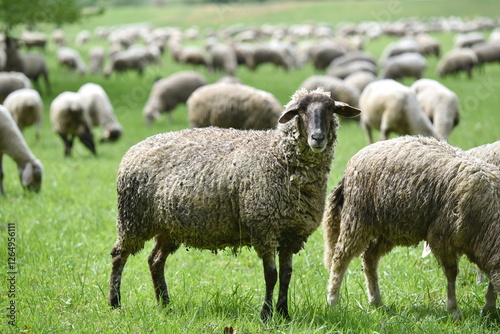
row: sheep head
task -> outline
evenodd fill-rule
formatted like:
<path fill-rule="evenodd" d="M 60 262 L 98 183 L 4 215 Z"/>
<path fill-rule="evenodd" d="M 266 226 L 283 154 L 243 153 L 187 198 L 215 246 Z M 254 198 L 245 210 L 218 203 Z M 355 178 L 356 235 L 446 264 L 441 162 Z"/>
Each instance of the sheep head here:
<path fill-rule="evenodd" d="M 321 87 L 317 89 L 309 92 L 303 88 L 297 91 L 292 97 L 291 101 L 286 105 L 284 110 L 279 119 L 279 123 L 286 123 L 296 116 L 300 116 L 300 128 L 307 140 L 312 151 L 316 153 L 322 152 L 326 147 L 328 143 L 328 135 L 331 130 L 332 119 L 335 113 L 345 117 L 356 117 L 361 111 L 358 109 L 341 102 L 337 102 L 330 98 L 330 92 L 326 92 Z"/>

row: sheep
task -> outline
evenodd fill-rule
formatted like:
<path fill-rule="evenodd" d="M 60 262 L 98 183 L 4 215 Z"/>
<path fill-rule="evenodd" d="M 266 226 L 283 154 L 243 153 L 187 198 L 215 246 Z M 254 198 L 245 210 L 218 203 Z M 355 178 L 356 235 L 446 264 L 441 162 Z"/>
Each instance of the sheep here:
<path fill-rule="evenodd" d="M 472 77 L 472 71 L 474 67 L 478 64 L 478 58 L 476 54 L 472 49 L 468 48 L 462 48 L 458 49 L 453 49 L 447 52 L 440 60 L 437 65 L 437 73 L 439 77 L 443 77 L 452 74 L 456 74 L 463 71 L 467 73 L 468 78 L 471 79 Z"/>
<path fill-rule="evenodd" d="M 116 141 L 121 137 L 123 130 L 115 115 L 113 107 L 106 92 L 100 85 L 93 83 L 83 84 L 77 92 L 83 99 L 86 105 L 87 110 L 93 125 L 101 127 L 103 132 L 101 142 L 105 142 Z"/>
<path fill-rule="evenodd" d="M 433 125 L 420 106 L 417 99 L 416 94 L 412 89 L 392 79 L 381 79 L 368 84 L 365 89 L 360 95 L 359 106 L 363 112 L 360 118 L 360 124 L 366 135 L 368 143 L 372 143 L 373 140 L 371 132 L 373 128 L 380 130 L 380 140 L 387 140 L 391 131 L 402 135 L 406 134 L 413 135 L 418 134 L 430 136 L 438 138 L 439 137 L 435 130 Z"/>
<path fill-rule="evenodd" d="M 111 56 L 111 60 L 104 72 L 105 77 L 109 77 L 114 71 L 119 72 L 123 72 L 129 70 L 137 70 L 138 74 L 142 75 L 145 68 L 148 62 L 147 61 L 142 53 L 137 52 L 133 50 L 128 50 L 118 51 Z"/>
<path fill-rule="evenodd" d="M 278 46 L 268 45 L 262 44 L 264 45 L 257 45 L 252 49 L 247 50 L 247 58 L 246 62 L 247 66 L 250 70 L 255 71 L 260 65 L 269 63 L 273 64 L 278 67 L 282 67 L 285 71 L 289 71 L 293 67 L 294 63 L 293 59 L 286 50 Z"/>
<path fill-rule="evenodd" d="M 459 257 L 464 254 L 490 277 L 490 281 L 485 297 L 487 302 L 482 309 L 483 313 L 495 312 L 496 295 L 494 291 L 500 291 L 500 259 L 498 250 L 500 246 L 500 171 L 497 167 L 476 159 L 443 141 L 421 136 L 403 136 L 398 138 L 369 145 L 353 156 L 347 164 L 343 178 L 329 196 L 322 223 L 325 243 L 324 262 L 330 273 L 328 288 L 328 305 L 335 305 L 338 301 L 341 284 L 348 265 L 353 257 L 363 253 L 363 266 L 370 303 L 378 306 L 382 304 L 377 272 L 378 260 L 396 246 L 413 246 L 424 240 L 429 244 L 436 258 L 442 267 L 447 278 L 447 308 L 453 318 L 461 318 L 461 312 L 457 305 L 455 286 Z"/>
<path fill-rule="evenodd" d="M 78 136 L 81 142 L 96 156 L 96 153 L 92 130 L 90 117 L 84 101 L 82 97 L 78 93 L 66 91 L 59 94 L 52 102 L 50 106 L 50 118 L 54 131 L 60 136 L 64 143 L 65 147 L 64 156 L 67 157 L 71 156 L 71 152 L 75 136 Z"/>
<path fill-rule="evenodd" d="M 65 46 L 67 45 L 67 41 L 65 35 L 64 30 L 60 29 L 55 29 L 52 33 L 52 39 L 54 43 L 58 46 Z"/>
<path fill-rule="evenodd" d="M 475 147 L 470 149 L 465 152 L 470 154 L 487 162 L 488 163 L 498 166 L 500 169 L 500 140 L 491 143 Z"/>
<path fill-rule="evenodd" d="M 378 70 L 377 65 L 372 63 L 371 61 L 361 59 L 359 60 L 355 60 L 345 63 L 338 65 L 334 61 L 327 67 L 326 74 L 330 76 L 334 76 L 339 78 L 344 79 L 351 74 L 357 72 L 362 71 L 369 72 L 376 75 Z"/>
<path fill-rule="evenodd" d="M 46 42 L 47 42 L 47 38 L 46 34 L 41 32 L 23 31 L 21 35 L 21 39 L 23 44 L 29 49 L 33 47 L 38 47 L 42 49 L 43 50 L 45 50 Z"/>
<path fill-rule="evenodd" d="M 426 58 L 419 53 L 415 52 L 406 52 L 404 53 L 390 57 L 382 64 L 382 70 L 381 77 L 385 79 L 400 79 L 408 77 L 412 77 L 418 79 L 422 78 L 424 70 L 426 69 L 427 63 Z"/>
<path fill-rule="evenodd" d="M 39 192 L 41 188 L 43 173 L 43 164 L 37 159 L 29 148 L 22 134 L 8 110 L 4 106 L 0 105 L 0 194 L 5 196 L 5 191 L 3 183 L 4 176 L 2 159 L 4 154 L 8 155 L 16 162 L 22 186 L 31 191 Z"/>
<path fill-rule="evenodd" d="M 13 72 L 0 72 L 0 103 L 3 103 L 6 97 L 11 93 L 16 90 L 24 88 L 31 88 L 31 83 L 28 77 L 24 73 L 20 72 L 16 72 L 12 71 Z"/>
<path fill-rule="evenodd" d="M 331 40 L 325 40 L 318 43 L 312 46 L 309 50 L 309 58 L 313 65 L 316 70 L 323 70 L 327 68 L 333 60 L 344 55 L 346 53 L 346 49 L 343 46 L 336 42 Z"/>
<path fill-rule="evenodd" d="M 188 116 L 190 128 L 199 127 L 217 126 L 222 128 L 251 129 L 260 130 L 273 128 L 277 125 L 278 119 L 283 110 L 281 104 L 271 93 L 249 86 L 241 84 L 221 83 L 216 83 L 203 86 L 194 91 L 187 101 Z"/>
<path fill-rule="evenodd" d="M 344 78 L 344 82 L 348 84 L 357 88 L 360 93 L 363 92 L 363 91 L 368 84 L 376 80 L 376 75 L 371 72 L 363 71 L 358 71 L 353 73 L 352 73 L 347 76 Z"/>
<path fill-rule="evenodd" d="M 78 51 L 68 47 L 62 47 L 57 50 L 56 56 L 57 62 L 61 65 L 66 67 L 71 70 L 76 70 L 80 74 L 86 74 L 86 66 Z"/>
<path fill-rule="evenodd" d="M 395 56 L 400 55 L 404 53 L 420 53 L 420 47 L 417 41 L 408 38 L 404 38 L 389 44 L 386 47 L 383 51 L 380 60 L 381 63 L 384 63 L 388 59 Z"/>
<path fill-rule="evenodd" d="M 500 62 L 500 42 L 490 42 L 488 43 L 483 43 L 472 45 L 472 49 L 476 54 L 478 61 L 477 66 L 481 66 L 485 63 Z"/>
<path fill-rule="evenodd" d="M 485 38 L 483 34 L 484 33 L 472 31 L 467 33 L 457 34 L 455 37 L 455 47 L 458 48 L 470 48 L 477 44 L 483 43 L 485 42 Z"/>
<path fill-rule="evenodd" d="M 359 98 L 360 94 L 358 89 L 345 82 L 341 79 L 334 77 L 323 75 L 312 75 L 303 81 L 299 86 L 310 90 L 314 89 L 318 87 L 323 87 L 325 90 L 330 92 L 332 99 L 342 102 L 346 103 L 354 107 L 358 107 L 359 103 Z"/>
<path fill-rule="evenodd" d="M 237 71 L 238 63 L 237 59 L 236 52 L 231 46 L 224 44 L 217 44 L 210 47 L 209 51 L 210 57 L 210 64 L 209 69 L 212 71 L 221 71 L 228 75 L 235 76 Z"/>
<path fill-rule="evenodd" d="M 23 89 L 16 90 L 8 95 L 4 102 L 4 106 L 8 109 L 21 132 L 23 132 L 24 128 L 32 125 L 36 125 L 36 139 L 39 141 L 41 124 L 43 113 L 43 102 L 38 92 L 30 88 L 21 88 Z"/>
<path fill-rule="evenodd" d="M 195 65 L 195 66 L 198 65 L 207 66 L 209 61 L 208 60 L 208 56 L 200 47 L 196 46 L 186 46 L 188 47 L 183 47 L 180 52 L 179 59 L 180 63 Z"/>
<path fill-rule="evenodd" d="M 432 55 L 438 57 L 440 56 L 441 49 L 441 45 L 439 41 L 433 37 L 425 33 L 422 33 L 415 36 L 415 41 L 418 43 L 419 47 L 419 51 L 423 56 Z"/>
<path fill-rule="evenodd" d="M 448 138 L 453 129 L 458 125 L 460 116 L 460 106 L 458 96 L 452 91 L 436 80 L 423 78 L 413 83 L 411 87 L 415 92 L 420 106 L 425 113 L 429 118 L 433 124 L 437 134 L 441 139 L 448 140 Z"/>
<path fill-rule="evenodd" d="M 152 124 L 153 121 L 159 118 L 162 112 L 167 113 L 169 118 L 169 122 L 171 122 L 171 112 L 178 104 L 185 103 L 191 94 L 198 88 L 207 84 L 208 83 L 205 77 L 201 74 L 195 71 L 179 71 L 154 83 L 147 101 L 143 109 L 143 114 L 146 124 Z"/>
<path fill-rule="evenodd" d="M 93 47 L 89 50 L 89 72 L 95 74 L 99 73 L 102 71 L 104 60 L 105 55 L 105 51 L 103 47 L 97 46 Z"/>
<path fill-rule="evenodd" d="M 292 272 L 292 258 L 304 245 L 309 235 L 319 226 L 325 200 L 327 181 L 333 156 L 338 121 L 334 113 L 349 117 L 357 115 L 359 110 L 331 99 L 322 89 L 310 92 L 302 88 L 294 94 L 280 117 L 277 128 L 270 130 L 249 130 L 223 129 L 215 127 L 190 129 L 156 135 L 132 147 L 124 156 L 118 169 L 117 183 L 118 199 L 117 240 L 111 252 L 112 258 L 109 302 L 112 307 L 120 307 L 120 291 L 122 272 L 129 255 L 137 253 L 148 239 L 155 237 L 156 243 L 148 260 L 157 300 L 166 306 L 170 299 L 164 275 L 164 266 L 167 255 L 174 253 L 181 245 L 215 251 L 231 247 L 236 255 L 240 247 L 252 246 L 263 262 L 266 287 L 265 299 L 260 317 L 265 321 L 273 315 L 273 289 L 279 277 L 280 286 L 276 311 L 289 319 L 287 294 Z M 275 259 L 278 252 L 280 265 L 278 278 Z"/>

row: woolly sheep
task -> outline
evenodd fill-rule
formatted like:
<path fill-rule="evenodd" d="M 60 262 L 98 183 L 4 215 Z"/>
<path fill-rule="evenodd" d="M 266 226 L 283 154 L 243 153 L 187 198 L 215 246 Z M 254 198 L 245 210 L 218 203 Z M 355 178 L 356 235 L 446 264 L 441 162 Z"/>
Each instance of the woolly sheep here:
<path fill-rule="evenodd" d="M 474 67 L 478 64 L 478 59 L 476 53 L 472 49 L 468 48 L 461 48 L 459 49 L 453 49 L 447 52 L 441 59 L 437 65 L 437 73 L 439 77 L 443 77 L 451 74 L 455 74 L 461 72 L 466 72 L 469 78 L 472 78 L 472 71 Z"/>
<path fill-rule="evenodd" d="M 23 88 L 10 93 L 4 101 L 4 106 L 8 109 L 21 132 L 27 127 L 32 125 L 36 125 L 36 139 L 38 140 L 40 136 L 40 130 L 43 113 L 43 102 L 38 92 L 30 88 Z"/>
<path fill-rule="evenodd" d="M 171 112 L 178 104 L 185 103 L 191 94 L 198 88 L 207 84 L 206 78 L 201 74 L 195 71 L 181 71 L 173 74 L 154 83 L 147 101 L 143 110 L 143 114 L 146 124 L 150 124 L 155 120 L 159 118 L 161 112 L 168 113 L 170 123 L 171 121 Z"/>
<path fill-rule="evenodd" d="M 431 122 L 419 105 L 415 92 L 410 88 L 392 79 L 382 79 L 370 83 L 360 95 L 359 105 L 362 112 L 360 119 L 360 124 L 366 135 L 368 142 L 372 144 L 373 140 L 371 132 L 373 128 L 380 130 L 380 140 L 387 140 L 391 131 L 403 135 L 407 134 L 412 135 L 420 134 L 438 138 L 438 136 Z"/>
<path fill-rule="evenodd" d="M 64 156 L 68 157 L 70 156 L 75 136 L 77 136 L 84 145 L 96 156 L 96 153 L 92 130 L 90 117 L 83 98 L 77 93 L 66 91 L 59 94 L 52 102 L 50 106 L 50 118 L 54 131 L 60 136 L 64 143 L 65 147 Z"/>
<path fill-rule="evenodd" d="M 31 88 L 31 83 L 29 79 L 26 75 L 21 72 L 17 72 L 11 71 L 13 72 L 0 72 L 0 103 L 4 102 L 5 98 L 11 93 L 16 90 L 24 88 Z"/>
<path fill-rule="evenodd" d="M 321 41 L 314 45 L 309 49 L 309 54 L 308 56 L 313 65 L 315 69 L 319 70 L 323 70 L 327 68 L 333 60 L 344 55 L 346 51 L 344 47 L 335 41 L 331 40 L 324 40 L 326 41 Z"/>
<path fill-rule="evenodd" d="M 420 48 L 419 44 L 414 39 L 404 38 L 397 41 L 391 43 L 386 46 L 381 55 L 380 62 L 383 63 L 390 58 L 399 55 L 406 53 L 420 53 Z"/>
<path fill-rule="evenodd" d="M 258 130 L 275 128 L 279 117 L 283 110 L 281 104 L 271 93 L 242 84 L 216 83 L 203 86 L 194 91 L 187 101 L 188 116 L 190 128 L 199 127 L 216 126 L 224 128 L 247 129 L 253 129 Z"/>
<path fill-rule="evenodd" d="M 104 48 L 100 46 L 94 46 L 96 47 L 92 47 L 89 51 L 89 72 L 95 74 L 100 73 L 102 70 L 104 62 L 105 52 Z"/>
<path fill-rule="evenodd" d="M 433 37 L 425 33 L 421 33 L 414 37 L 419 46 L 419 52 L 423 55 L 427 56 L 428 55 L 432 55 L 438 57 L 440 56 L 441 49 L 441 45 L 439 41 Z"/>
<path fill-rule="evenodd" d="M 86 83 L 80 87 L 77 93 L 82 97 L 86 105 L 87 110 L 93 125 L 101 127 L 103 132 L 101 142 L 117 141 L 120 138 L 123 130 L 115 115 L 113 107 L 106 92 L 100 85 L 93 83 Z"/>
<path fill-rule="evenodd" d="M 248 49 L 246 54 L 247 58 L 246 62 L 247 66 L 250 70 L 256 70 L 260 65 L 269 63 L 274 65 L 278 67 L 282 67 L 285 71 L 289 71 L 294 65 L 294 60 L 290 56 L 287 51 L 280 47 L 269 45 L 263 44 L 255 46 L 253 49 Z"/>
<path fill-rule="evenodd" d="M 415 92 L 421 108 L 429 118 L 433 124 L 437 134 L 442 139 L 447 140 L 453 128 L 458 125 L 460 116 L 460 106 L 458 96 L 452 91 L 436 80 L 423 78 L 413 83 L 411 87 Z"/>
<path fill-rule="evenodd" d="M 460 318 L 461 313 L 457 305 L 455 287 L 459 258 L 463 253 L 490 277 L 483 313 L 495 311 L 496 292 L 500 291 L 500 185 L 500 170 L 495 166 L 483 162 L 444 142 L 431 138 L 416 136 L 404 136 L 367 146 L 351 158 L 346 167 L 344 176 L 328 198 L 323 221 L 325 245 L 324 263 L 330 271 L 328 290 L 328 303 L 333 306 L 338 302 L 340 289 L 344 275 L 351 259 L 363 252 L 363 265 L 369 301 L 378 307 L 382 302 L 378 280 L 377 268 L 380 258 L 396 246 L 413 246 L 424 240 L 430 245 L 433 253 L 443 269 L 448 281 L 447 294 L 447 308 L 454 318 Z"/>
<path fill-rule="evenodd" d="M 144 57 L 143 53 L 137 52 L 133 50 L 128 50 L 118 51 L 112 55 L 110 62 L 104 72 L 104 76 L 108 77 L 114 72 L 123 72 L 129 70 L 136 70 L 141 76 L 148 62 Z"/>
<path fill-rule="evenodd" d="M 426 58 L 419 53 L 415 52 L 407 52 L 388 58 L 382 65 L 382 70 L 381 77 L 385 79 L 400 79 L 408 77 L 412 77 L 416 79 L 422 78 L 424 70 L 426 69 L 427 63 Z"/>
<path fill-rule="evenodd" d="M 210 65 L 209 67 L 212 72 L 221 71 L 228 75 L 234 76 L 237 71 L 238 63 L 236 53 L 234 49 L 230 46 L 225 44 L 217 44 L 210 47 L 209 51 L 210 57 Z"/>
<path fill-rule="evenodd" d="M 326 75 L 337 77 L 341 79 L 344 79 L 351 74 L 357 72 L 362 71 L 369 72 L 376 75 L 378 71 L 378 66 L 370 61 L 361 59 L 357 60 L 350 61 L 346 63 L 338 65 L 334 62 L 329 65 L 326 71 Z"/>
<path fill-rule="evenodd" d="M 334 77 L 323 75 L 312 75 L 303 81 L 300 85 L 300 87 L 303 87 L 309 90 L 315 89 L 319 87 L 323 87 L 327 91 L 331 93 L 331 98 L 337 101 L 343 102 L 355 107 L 358 107 L 360 94 L 358 89 L 345 82 L 341 79 Z"/>
<path fill-rule="evenodd" d="M 4 174 L 2 161 L 4 154 L 8 155 L 16 162 L 22 186 L 34 192 L 39 192 L 41 187 L 43 172 L 43 167 L 40 161 L 34 155 L 29 148 L 22 134 L 8 110 L 4 106 L 0 105 L 0 194 L 5 195 L 5 191 L 3 183 Z"/>
<path fill-rule="evenodd" d="M 455 35 L 455 47 L 458 48 L 468 48 L 472 47 L 477 44 L 484 43 L 485 39 L 484 35 L 480 32 L 473 31 L 471 32 L 463 33 Z"/>
<path fill-rule="evenodd" d="M 500 42 L 490 42 L 488 43 L 483 43 L 472 46 L 472 49 L 476 54 L 478 61 L 478 66 L 482 65 L 485 63 L 500 62 Z"/>
<path fill-rule="evenodd" d="M 376 75 L 371 72 L 363 71 L 359 71 L 352 73 L 344 78 L 344 82 L 348 84 L 357 88 L 360 93 L 363 92 L 363 91 L 368 84 L 376 80 Z"/>
<path fill-rule="evenodd" d="M 491 143 L 475 147 L 466 151 L 468 153 L 489 163 L 500 167 L 500 140 Z"/>
<path fill-rule="evenodd" d="M 56 57 L 58 64 L 66 67 L 71 70 L 76 70 L 80 74 L 86 74 L 86 66 L 78 51 L 68 47 L 62 47 L 57 50 Z"/>
<path fill-rule="evenodd" d="M 179 56 L 179 60 L 181 63 L 195 65 L 200 65 L 207 66 L 208 64 L 208 56 L 201 47 L 195 46 L 188 46 L 182 48 Z"/>
<path fill-rule="evenodd" d="M 29 49 L 33 47 L 38 47 L 42 49 L 43 50 L 45 50 L 46 42 L 47 42 L 47 38 L 46 34 L 41 32 L 23 31 L 21 35 L 21 39 L 23 44 Z"/>
<path fill-rule="evenodd" d="M 117 183 L 118 197 L 117 240 L 112 250 L 112 265 L 109 302 L 114 308 L 120 305 L 120 291 L 122 272 L 128 257 L 142 249 L 146 241 L 155 237 L 156 243 L 148 259 L 157 300 L 165 306 L 170 300 L 164 275 L 165 259 L 182 245 L 215 251 L 230 247 L 236 253 L 240 247 L 252 246 L 263 262 L 266 287 L 265 299 L 260 318 L 266 320 L 272 316 L 273 292 L 278 276 L 274 255 L 279 254 L 279 293 L 276 311 L 288 319 L 288 289 L 292 272 L 292 258 L 304 245 L 308 237 L 319 225 L 326 195 L 326 189 L 336 138 L 337 119 L 334 112 L 348 117 L 358 114 L 359 110 L 333 100 L 322 90 L 311 92 L 300 90 L 294 94 L 281 115 L 276 129 L 265 131 L 225 129 L 215 127 L 191 129 L 155 135 L 132 147 L 124 156 L 118 170 Z"/>

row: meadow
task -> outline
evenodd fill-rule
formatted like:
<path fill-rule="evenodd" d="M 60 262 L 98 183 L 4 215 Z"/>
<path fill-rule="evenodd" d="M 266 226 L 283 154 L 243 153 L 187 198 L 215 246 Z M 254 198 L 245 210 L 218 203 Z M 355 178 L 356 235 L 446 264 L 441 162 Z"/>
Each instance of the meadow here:
<path fill-rule="evenodd" d="M 50 43 L 45 53 L 51 76 L 52 92 L 43 94 L 45 108 L 41 139 L 36 142 L 34 128 L 27 129 L 24 135 L 33 152 L 44 164 L 45 171 L 41 193 L 34 194 L 22 190 L 14 162 L 8 156 L 4 160 L 6 197 L 0 197 L 0 308 L 0 333 L 223 333 L 226 327 L 242 333 L 493 333 L 498 331 L 499 323 L 479 315 L 488 283 L 476 284 L 476 267 L 464 258 L 461 262 L 457 286 L 458 303 L 465 316 L 461 321 L 453 322 L 446 311 L 446 279 L 432 255 L 421 259 L 422 247 L 395 249 L 381 260 L 379 271 L 384 306 L 376 309 L 368 305 L 360 259 L 351 262 L 342 290 L 340 306 L 329 308 L 326 303 L 327 272 L 322 263 L 323 241 L 321 228 L 313 234 L 302 251 L 294 257 L 294 272 L 290 289 L 290 322 L 275 316 L 267 325 L 258 319 L 265 291 L 262 265 L 252 249 L 243 249 L 237 258 L 225 251 L 215 255 L 208 251 L 181 248 L 167 260 L 166 277 L 172 300 L 167 308 L 157 307 L 146 260 L 153 243 L 148 242 L 144 250 L 128 260 L 122 282 L 122 309 L 112 310 L 107 304 L 111 257 L 109 253 L 116 239 L 116 170 L 122 156 L 131 146 L 153 134 L 187 128 L 186 106 L 178 106 L 173 113 L 173 122 L 169 123 L 165 115 L 151 126 L 145 126 L 141 113 L 154 80 L 191 67 L 173 62 L 168 52 L 163 55 L 161 65 L 149 66 L 142 78 L 134 72 L 108 78 L 93 74 L 78 75 L 56 65 L 54 57 L 56 46 Z M 247 5 L 220 5 L 110 8 L 104 14 L 65 28 L 71 44 L 78 30 L 129 23 L 148 23 L 152 26 L 168 26 L 214 28 L 239 22 L 248 25 L 323 22 L 335 25 L 341 22 L 360 22 L 366 20 L 396 20 L 403 17 L 458 16 L 468 19 L 495 14 L 495 1 L 445 1 L 395 1 L 275 2 Z M 52 130 L 48 115 L 50 103 L 56 95 L 65 90 L 75 91 L 86 82 L 100 83 L 109 95 L 124 131 L 123 137 L 116 143 L 98 144 L 96 158 L 76 140 L 72 158 L 63 158 L 63 142 Z M 469 79 L 464 74 L 439 80 L 457 93 L 461 102 L 461 121 L 448 140 L 452 145 L 465 149 L 500 140 L 500 64 L 486 64 Z M 316 72 L 309 64 L 288 72 L 266 65 L 253 72 L 241 66 L 237 74 L 243 83 L 271 92 L 284 104 L 304 79 Z M 356 122 L 342 120 L 328 191 L 337 183 L 349 158 L 366 145 L 366 138 Z M 397 38 L 384 36 L 366 44 L 365 49 L 378 57 L 385 46 Z M 444 52 L 453 46 L 454 33 L 442 32 L 432 35 L 440 39 Z M 436 79 L 437 58 L 430 56 L 424 77 Z M 196 68 L 212 83 L 223 74 L 207 72 L 204 68 Z M 15 238 L 14 256 L 8 254 L 8 238 Z M 105 42 L 94 39 L 80 50 L 85 57 L 90 45 Z M 15 327 L 8 324 L 13 304 Z M 10 268 L 8 257 L 15 257 L 15 264 Z M 99 138 L 101 132 L 97 128 L 94 135 Z M 409 85 L 414 81 L 407 78 L 404 83 Z"/>

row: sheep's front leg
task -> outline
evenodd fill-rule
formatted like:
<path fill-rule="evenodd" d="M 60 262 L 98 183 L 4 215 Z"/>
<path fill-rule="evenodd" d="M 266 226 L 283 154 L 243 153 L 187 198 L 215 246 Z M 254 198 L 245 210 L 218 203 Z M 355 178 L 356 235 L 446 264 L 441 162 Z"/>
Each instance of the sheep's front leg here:
<path fill-rule="evenodd" d="M 73 144 L 74 137 L 72 135 L 70 139 L 66 134 L 59 134 L 63 141 L 65 145 L 65 151 L 64 155 L 65 157 L 69 157 L 71 155 L 71 151 Z"/>
<path fill-rule="evenodd" d="M 266 284 L 266 288 L 265 299 L 261 312 L 261 319 L 266 323 L 272 316 L 273 291 L 277 281 L 277 270 L 275 260 L 275 252 L 266 254 L 262 257 L 263 261 L 264 276 Z"/>
<path fill-rule="evenodd" d="M 174 253 L 180 245 L 170 242 L 168 236 L 164 235 L 156 236 L 156 241 L 153 249 L 148 258 L 148 262 L 154 288 L 156 299 L 164 306 L 168 304 L 170 300 L 168 289 L 165 279 L 164 271 L 166 259 L 168 255 Z"/>
<path fill-rule="evenodd" d="M 371 242 L 367 249 L 363 252 L 363 269 L 365 277 L 368 295 L 370 304 L 378 307 L 382 305 L 382 301 L 379 284 L 378 270 L 377 270 L 380 258 L 387 253 L 393 248 L 392 244 L 381 237 L 379 237 Z"/>
<path fill-rule="evenodd" d="M 279 292 L 277 304 L 276 308 L 278 313 L 279 313 L 286 319 L 290 319 L 288 308 L 288 293 L 289 285 L 291 280 L 292 272 L 292 265 L 293 253 L 289 250 L 285 250 L 279 252 L 279 262 L 280 266 L 279 271 Z"/>
<path fill-rule="evenodd" d="M 5 192 L 3 182 L 4 177 L 3 166 L 3 154 L 0 154 L 0 195 L 5 195 Z"/>
<path fill-rule="evenodd" d="M 447 310 L 451 313 L 453 318 L 456 320 L 460 319 L 462 316 L 462 312 L 458 309 L 456 295 L 456 278 L 458 274 L 458 263 L 457 259 L 454 263 L 448 262 L 443 265 L 444 271 L 447 278 Z"/>

